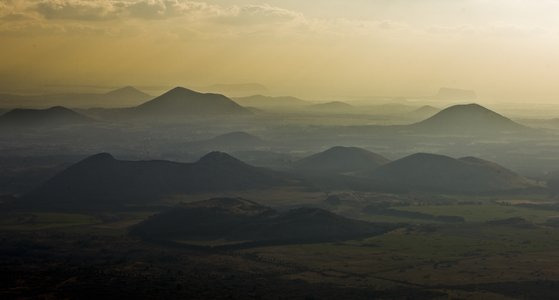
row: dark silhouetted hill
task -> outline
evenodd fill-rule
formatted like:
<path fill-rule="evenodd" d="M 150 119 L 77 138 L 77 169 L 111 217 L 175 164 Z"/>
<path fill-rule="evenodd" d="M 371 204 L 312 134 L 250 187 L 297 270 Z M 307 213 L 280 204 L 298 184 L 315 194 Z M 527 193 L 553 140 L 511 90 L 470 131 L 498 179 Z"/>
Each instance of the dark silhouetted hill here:
<path fill-rule="evenodd" d="M 457 159 L 442 155 L 419 153 L 389 163 L 378 168 L 371 173 L 372 177 L 382 186 L 397 189 L 426 190 L 440 192 L 484 192 L 514 190 L 533 187 L 532 182 L 505 168 L 495 163 L 472 157 Z"/>
<path fill-rule="evenodd" d="M 497 113 L 477 104 L 469 104 L 465 105 L 456 105 L 445 109 L 425 120 L 409 126 L 414 130 L 426 133 L 473 134 L 486 134 L 508 132 L 517 132 L 529 130 L 528 128 L 513 121 Z"/>
<path fill-rule="evenodd" d="M 43 185 L 25 197 L 37 205 L 42 204 L 73 208 L 118 205 L 129 203 L 155 203 L 163 197 L 175 195 L 212 192 L 237 191 L 255 189 L 261 189 L 288 184 L 287 180 L 280 174 L 268 170 L 250 166 L 227 154 L 219 152 L 213 152 L 206 155 L 194 163 L 179 163 L 167 161 L 126 161 L 118 160 L 106 153 L 91 156 L 59 173 Z"/>
<path fill-rule="evenodd" d="M 355 147 L 344 147 L 338 146 L 329 149 L 323 152 L 318 153 L 302 159 L 295 163 L 295 169 L 300 171 L 337 173 L 356 172 L 375 169 L 389 162 L 389 160 L 382 156 L 364 149 Z"/>
<path fill-rule="evenodd" d="M 132 230 L 133 234 L 152 240 L 191 240 L 219 240 L 234 244 L 246 244 L 251 245 L 334 241 L 369 236 L 383 233 L 394 227 L 349 219 L 319 208 L 299 208 L 284 212 L 279 212 L 251 201 L 235 198 L 220 198 L 183 205 L 154 216 L 138 225 Z"/>
<path fill-rule="evenodd" d="M 43 127 L 60 126 L 84 124 L 93 122 L 93 120 L 76 112 L 64 107 L 57 106 L 46 109 L 14 109 L 0 116 L 0 127 Z"/>
<path fill-rule="evenodd" d="M 206 94 L 197 92 L 181 87 L 177 87 L 143 104 L 131 109 L 130 113 L 143 116 L 151 116 L 155 117 L 170 116 L 180 117 L 182 116 L 195 117 L 218 116 L 246 115 L 252 113 L 225 96 L 218 94 Z"/>

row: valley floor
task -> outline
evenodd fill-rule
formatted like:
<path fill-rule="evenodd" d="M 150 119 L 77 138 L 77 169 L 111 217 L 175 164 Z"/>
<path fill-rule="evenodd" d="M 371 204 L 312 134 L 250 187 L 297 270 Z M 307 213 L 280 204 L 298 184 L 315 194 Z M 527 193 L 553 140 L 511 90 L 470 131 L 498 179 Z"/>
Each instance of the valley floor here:
<path fill-rule="evenodd" d="M 17 298 L 128 298 L 251 299 L 467 299 L 554 299 L 559 292 L 559 231 L 551 222 L 559 212 L 544 206 L 526 207 L 525 201 L 500 199 L 490 200 L 480 198 L 476 201 L 424 205 L 412 204 L 389 207 L 397 211 L 414 211 L 432 215 L 463 216 L 464 222 L 443 222 L 405 214 L 394 218 L 392 222 L 407 223 L 395 231 L 365 239 L 313 244 L 296 244 L 231 250 L 149 243 L 130 236 L 127 228 L 154 214 L 150 211 L 88 214 L 48 212 L 5 212 L 0 215 L 0 297 L 4 299 Z M 332 210 L 351 211 L 342 206 Z"/>

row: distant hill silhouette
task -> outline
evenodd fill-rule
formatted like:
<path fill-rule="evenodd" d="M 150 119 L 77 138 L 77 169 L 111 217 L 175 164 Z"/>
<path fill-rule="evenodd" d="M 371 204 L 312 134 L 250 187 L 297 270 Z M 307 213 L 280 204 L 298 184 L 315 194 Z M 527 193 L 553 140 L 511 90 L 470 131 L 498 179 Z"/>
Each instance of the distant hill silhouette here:
<path fill-rule="evenodd" d="M 438 92 L 436 96 L 437 99 L 442 100 L 452 100 L 467 101 L 476 100 L 477 98 L 477 94 L 472 90 L 466 90 L 462 89 L 450 88 L 442 87 Z"/>
<path fill-rule="evenodd" d="M 430 117 L 441 111 L 441 110 L 435 107 L 429 105 L 425 105 L 413 111 L 412 114 L 415 116 L 425 118 Z"/>
<path fill-rule="evenodd" d="M 264 167 L 274 169 L 280 169 L 285 170 L 291 168 L 291 165 L 294 160 L 292 156 L 288 153 L 276 152 L 269 150 L 238 150 L 233 152 L 232 151 L 232 155 L 252 165 Z"/>
<path fill-rule="evenodd" d="M 421 122 L 411 125 L 411 129 L 422 131 L 428 133 L 453 133 L 457 134 L 468 133 L 488 134 L 493 133 L 526 131 L 528 128 L 513 121 L 497 113 L 477 104 L 467 104 L 465 105 L 457 105 L 444 109 L 433 116 Z"/>
<path fill-rule="evenodd" d="M 287 96 L 274 97 L 270 96 L 256 95 L 251 96 L 234 98 L 234 101 L 244 106 L 257 107 L 293 107 L 309 105 L 309 102 L 295 97 Z"/>
<path fill-rule="evenodd" d="M 249 110 L 239 105 L 230 99 L 220 94 L 204 94 L 181 87 L 177 87 L 143 104 L 131 109 L 129 112 L 143 116 L 153 116 L 157 117 L 164 116 L 174 116 L 179 117 L 183 116 L 198 117 L 228 115 L 243 115 L 252 114 Z"/>
<path fill-rule="evenodd" d="M 40 127 L 61 126 L 83 124 L 91 123 L 93 120 L 76 112 L 64 107 L 57 106 L 46 109 L 13 109 L 0 116 L 0 127 Z"/>
<path fill-rule="evenodd" d="M 111 99 L 112 101 L 116 101 L 123 102 L 123 104 L 128 104 L 128 103 L 132 104 L 147 100 L 152 98 L 152 96 L 141 91 L 131 86 L 128 86 L 121 88 L 105 93 L 104 95 L 107 99 Z"/>
<path fill-rule="evenodd" d="M 183 205 L 154 216 L 134 227 L 131 233 L 150 240 L 207 240 L 221 240 L 227 243 L 254 246 L 258 245 L 273 244 L 306 243 L 342 240 L 371 236 L 383 233 L 395 227 L 391 226 L 371 223 L 349 219 L 318 208 L 299 208 L 284 212 L 279 212 L 248 200 L 235 198 L 220 198 Z"/>
<path fill-rule="evenodd" d="M 202 89 L 202 90 L 214 93 L 218 93 L 223 94 L 230 96 L 244 96 L 253 94 L 258 93 L 263 93 L 268 91 L 267 87 L 261 84 L 255 83 L 242 83 L 240 84 L 215 84 L 208 87 Z"/>
<path fill-rule="evenodd" d="M 310 109 L 319 111 L 332 112 L 342 112 L 350 110 L 353 110 L 354 108 L 353 106 L 344 102 L 336 101 L 333 102 L 323 103 L 313 105 L 309 107 Z"/>
<path fill-rule="evenodd" d="M 381 166 L 369 174 L 383 186 L 398 189 L 412 189 L 442 192 L 479 192 L 502 191 L 527 188 L 534 186 L 530 181 L 495 163 L 472 157 L 457 159 L 442 155 L 419 153 L 392 162 Z"/>
<path fill-rule="evenodd" d="M 0 94 L 0 105 L 4 107 L 40 107 L 51 106 L 88 107 L 126 107 L 140 104 L 147 100 L 152 98 L 152 96 L 142 92 L 130 86 L 103 93 L 67 93 L 55 94 L 33 95 L 24 95 Z"/>
<path fill-rule="evenodd" d="M 91 156 L 68 168 L 54 177 L 43 185 L 26 196 L 35 204 L 56 205 L 64 207 L 89 207 L 119 205 L 130 203 L 143 203 L 148 202 L 155 203 L 164 196 L 205 192 L 217 192 L 267 188 L 280 185 L 286 185 L 287 181 L 282 175 L 268 170 L 250 166 L 227 154 L 219 152 L 213 152 L 206 155 L 194 163 L 178 163 L 167 161 L 123 161 L 113 158 L 110 154 L 104 153 Z"/>
<path fill-rule="evenodd" d="M 302 159 L 295 163 L 295 170 L 317 172 L 342 173 L 368 170 L 372 170 L 380 166 L 389 162 L 389 160 L 382 156 L 364 149 L 355 147 L 344 147 L 338 146 L 329 149 L 323 152 L 318 153 Z"/>

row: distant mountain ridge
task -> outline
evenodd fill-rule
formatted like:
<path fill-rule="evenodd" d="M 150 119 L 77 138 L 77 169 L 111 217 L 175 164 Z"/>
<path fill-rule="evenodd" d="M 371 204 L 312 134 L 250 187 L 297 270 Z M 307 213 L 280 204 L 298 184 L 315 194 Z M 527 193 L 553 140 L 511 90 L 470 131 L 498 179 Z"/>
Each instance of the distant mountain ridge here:
<path fill-rule="evenodd" d="M 103 94 L 109 98 L 118 99 L 135 99 L 139 100 L 144 99 L 148 99 L 152 97 L 152 96 L 139 90 L 134 87 L 130 86 L 125 86 L 125 87 L 113 90 Z"/>
<path fill-rule="evenodd" d="M 129 109 L 129 113 L 142 116 L 153 116 L 157 117 L 164 116 L 185 116 L 200 117 L 209 116 L 226 115 L 230 116 L 235 115 L 249 115 L 253 113 L 236 103 L 232 100 L 223 95 L 208 93 L 201 93 L 181 87 L 176 87 L 153 99 L 136 107 Z"/>
<path fill-rule="evenodd" d="M 140 91 L 132 86 L 125 87 L 110 91 L 106 93 L 65 93 L 55 94 L 33 95 L 0 94 L 0 105 L 4 107 L 38 107 L 59 106 L 78 107 L 82 108 L 91 107 L 124 107 L 136 105 L 152 98 L 152 96 Z"/>
<path fill-rule="evenodd" d="M 469 133 L 482 134 L 506 132 L 515 132 L 528 130 L 528 128 L 478 104 L 465 104 L 452 106 L 441 111 L 429 118 L 420 122 L 410 125 L 412 129 L 425 132 L 434 133 Z"/>
<path fill-rule="evenodd" d="M 355 109 L 353 108 L 355 107 L 347 103 L 339 101 L 332 101 L 334 102 L 321 103 L 313 105 L 309 107 L 310 109 L 319 111 L 328 112 L 342 112 Z"/>
<path fill-rule="evenodd" d="M 0 127 L 40 127 L 63 126 L 70 125 L 87 124 L 93 122 L 93 120 L 87 117 L 67 108 L 58 106 L 45 109 L 13 109 L 0 116 Z"/>
<path fill-rule="evenodd" d="M 281 96 L 277 97 L 260 95 L 252 95 L 254 96 L 240 97 L 233 98 L 236 102 L 244 106 L 257 107 L 289 107 L 291 106 L 296 107 L 308 105 L 311 103 L 295 97 L 289 96 Z"/>
<path fill-rule="evenodd" d="M 337 173 L 354 172 L 366 170 L 372 170 L 390 161 L 386 158 L 377 154 L 361 148 L 336 146 L 319 153 L 307 157 L 295 162 L 295 169 L 300 171 L 321 172 L 330 172 Z"/>
<path fill-rule="evenodd" d="M 183 194 L 206 192 L 218 192 L 268 188 L 288 184 L 288 182 L 281 174 L 248 165 L 229 155 L 221 152 L 213 152 L 206 155 L 194 163 L 179 163 L 167 161 L 126 161 L 118 160 L 108 153 L 103 153 L 91 156 L 71 166 L 25 197 L 35 204 L 55 205 L 71 207 L 89 207 L 113 205 L 117 206 L 132 203 L 156 202 L 162 197 Z"/>
<path fill-rule="evenodd" d="M 267 87 L 261 84 L 255 83 L 242 83 L 238 84 L 215 84 L 201 89 L 213 93 L 217 93 L 224 94 L 230 96 L 244 96 L 253 94 L 258 93 L 263 93 L 268 91 Z"/>
<path fill-rule="evenodd" d="M 442 155 L 422 153 L 417 153 L 389 163 L 382 166 L 371 172 L 370 176 L 381 186 L 397 189 L 412 189 L 442 192 L 478 192 L 501 191 L 529 188 L 535 186 L 532 182 L 505 168 L 495 163 L 472 157 L 456 159 Z"/>
<path fill-rule="evenodd" d="M 426 117 L 430 117 L 436 114 L 441 111 L 441 110 L 435 107 L 429 105 L 426 105 L 422 106 L 413 111 L 412 114 L 416 116 Z"/>

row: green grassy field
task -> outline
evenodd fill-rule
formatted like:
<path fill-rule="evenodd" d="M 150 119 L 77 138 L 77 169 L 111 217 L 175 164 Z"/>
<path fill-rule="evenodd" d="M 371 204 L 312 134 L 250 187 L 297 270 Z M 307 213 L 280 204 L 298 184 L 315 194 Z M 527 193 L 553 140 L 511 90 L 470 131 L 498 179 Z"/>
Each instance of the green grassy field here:
<path fill-rule="evenodd" d="M 438 216 L 444 215 L 449 216 L 458 216 L 462 217 L 468 222 L 484 222 L 494 220 L 505 219 L 515 217 L 520 217 L 532 222 L 543 223 L 550 217 L 559 216 L 559 211 L 554 211 L 506 205 L 492 204 L 468 205 L 456 205 L 421 205 L 394 207 L 395 209 L 430 214 Z"/>
<path fill-rule="evenodd" d="M 431 232 L 402 229 L 383 235 L 361 240 L 336 243 L 271 247 L 244 250 L 265 259 L 301 266 L 301 270 L 312 269 L 314 273 L 305 272 L 290 275 L 291 277 L 314 282 L 348 282 L 363 287 L 373 284 L 379 289 L 392 288 L 396 285 L 436 287 L 448 285 L 464 285 L 506 281 L 519 282 L 532 279 L 541 280 L 559 280 L 559 271 L 552 267 L 559 261 L 559 230 L 542 227 L 521 229 L 504 226 L 484 226 L 473 224 L 461 224 L 454 226 L 442 226 Z M 502 294 L 498 295 L 483 291 L 483 298 L 507 299 Z M 466 292 L 456 288 L 456 295 Z"/>
<path fill-rule="evenodd" d="M 459 223 L 445 223 L 402 217 L 383 216 L 362 214 L 363 219 L 380 222 L 409 223 L 388 233 L 363 239 L 328 243 L 287 245 L 252 248 L 195 255 L 197 261 L 203 260 L 217 269 L 233 265 L 238 269 L 253 273 L 255 264 L 259 266 L 258 272 L 282 279 L 302 281 L 313 284 L 323 284 L 381 291 L 396 290 L 410 288 L 443 292 L 451 298 L 462 299 L 514 299 L 518 297 L 511 286 L 530 294 L 521 294 L 522 299 L 539 299 L 536 292 L 545 291 L 538 282 L 559 282 L 559 228 L 545 226 L 546 219 L 559 215 L 557 211 L 498 204 L 492 200 L 467 204 L 458 204 L 393 206 L 397 210 L 419 212 L 436 216 L 462 216 L 467 222 Z M 75 213 L 21 212 L 0 214 L 0 230 L 14 235 L 39 233 L 36 242 L 45 242 L 43 234 L 51 233 L 56 234 L 63 232 L 81 243 L 75 244 L 68 240 L 65 244 L 53 243 L 51 246 L 72 249 L 82 244 L 87 245 L 87 251 L 112 251 L 102 240 L 117 241 L 124 238 L 131 245 L 152 251 L 171 251 L 168 247 L 143 243 L 127 235 L 128 228 L 152 215 L 154 211 L 132 211 L 90 215 Z M 491 224 L 486 221 L 507 219 L 514 217 L 526 219 L 527 223 Z M 181 241 L 189 245 L 212 246 L 226 245 L 229 241 L 217 241 L 204 242 Z M 97 250 L 91 245 L 99 242 Z M 359 209 L 355 207 L 352 212 L 357 213 Z"/>
<path fill-rule="evenodd" d="M 101 222 L 93 216 L 83 214 L 69 213 L 32 212 L 29 213 L 6 213 L 0 214 L 0 230 L 36 230 L 57 228 L 77 226 L 90 225 Z"/>

